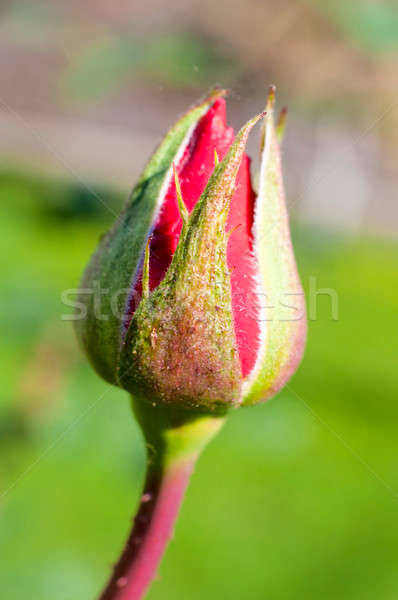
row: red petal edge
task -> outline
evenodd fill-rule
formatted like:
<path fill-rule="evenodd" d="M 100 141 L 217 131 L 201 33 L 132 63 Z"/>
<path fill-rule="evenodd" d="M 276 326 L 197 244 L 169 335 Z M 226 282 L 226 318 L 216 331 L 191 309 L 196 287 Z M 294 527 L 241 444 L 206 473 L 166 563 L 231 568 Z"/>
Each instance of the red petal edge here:
<path fill-rule="evenodd" d="M 255 365 L 259 342 L 258 301 L 256 290 L 256 263 L 252 253 L 252 231 L 255 197 L 251 183 L 249 158 L 244 154 L 236 181 L 235 190 L 231 203 L 226 230 L 232 232 L 228 245 L 227 260 L 231 275 L 232 305 L 236 338 L 243 378 L 247 376 Z M 176 167 L 180 182 L 182 194 L 187 209 L 190 213 L 203 192 L 214 169 L 214 150 L 216 150 L 220 160 L 225 156 L 234 138 L 234 130 L 226 125 L 226 101 L 221 98 L 216 101 L 198 123 L 180 161 Z M 150 247 L 150 290 L 156 288 L 164 277 L 176 248 L 181 230 L 182 222 L 178 209 L 174 179 L 172 178 L 154 227 Z M 134 303 L 129 307 L 131 316 L 138 304 L 137 299 L 141 297 L 141 275 L 140 273 L 133 293 Z"/>

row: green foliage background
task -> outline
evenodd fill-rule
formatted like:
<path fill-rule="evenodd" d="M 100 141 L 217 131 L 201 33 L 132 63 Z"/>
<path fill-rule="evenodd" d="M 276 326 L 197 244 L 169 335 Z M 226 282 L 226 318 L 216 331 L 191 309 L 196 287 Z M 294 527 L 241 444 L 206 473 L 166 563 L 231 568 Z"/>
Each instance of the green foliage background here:
<path fill-rule="evenodd" d="M 335 288 L 339 299 L 339 319 L 332 321 L 329 297 L 318 296 L 316 320 L 310 321 L 308 348 L 302 366 L 285 391 L 265 405 L 232 413 L 223 431 L 205 452 L 194 475 L 177 529 L 148 600 L 251 599 L 292 600 L 314 598 L 325 600 L 394 600 L 398 594 L 398 465 L 397 346 L 398 248 L 395 243 L 364 237 L 354 239 L 297 228 L 294 232 L 295 247 L 305 288 L 315 276 L 317 288 Z M 141 437 L 130 413 L 127 395 L 102 383 L 86 364 L 75 343 L 70 322 L 59 319 L 67 310 L 59 298 L 63 289 L 75 287 L 100 234 L 112 219 L 87 189 L 13 173 L 0 174 L 1 340 L 2 384 L 0 394 L 0 465 L 1 597 L 10 600 L 88 600 L 98 593 L 124 540 L 139 495 L 144 473 L 144 451 Z M 94 190 L 116 211 L 120 206 L 120 196 L 109 189 Z"/>

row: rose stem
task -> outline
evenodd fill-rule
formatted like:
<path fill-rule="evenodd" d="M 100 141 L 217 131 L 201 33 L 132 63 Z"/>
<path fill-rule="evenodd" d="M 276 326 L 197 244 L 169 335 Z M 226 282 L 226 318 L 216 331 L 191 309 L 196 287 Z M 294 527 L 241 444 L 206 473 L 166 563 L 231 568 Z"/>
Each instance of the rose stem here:
<path fill-rule="evenodd" d="M 105 589 L 99 600 L 139 600 L 143 597 L 155 575 L 160 561 L 173 532 L 174 524 L 196 461 L 204 447 L 220 428 L 224 420 L 222 416 L 197 415 L 183 411 L 151 405 L 142 401 L 133 400 L 133 408 L 145 436 L 148 452 L 146 481 L 138 510 L 135 517 L 133 527 L 121 556 Z"/>

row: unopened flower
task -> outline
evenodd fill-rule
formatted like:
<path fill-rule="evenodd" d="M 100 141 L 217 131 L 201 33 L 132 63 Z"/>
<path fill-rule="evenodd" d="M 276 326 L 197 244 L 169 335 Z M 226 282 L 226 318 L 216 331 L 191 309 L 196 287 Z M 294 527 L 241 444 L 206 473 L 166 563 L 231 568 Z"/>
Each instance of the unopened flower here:
<path fill-rule="evenodd" d="M 77 322 L 78 334 L 95 368 L 104 378 L 146 401 L 202 410 L 217 410 L 234 406 L 254 404 L 275 394 L 292 374 L 301 358 L 305 337 L 305 318 L 304 299 L 296 268 L 290 237 L 282 182 L 279 143 L 273 116 L 274 91 L 271 87 L 263 122 L 261 162 L 257 195 L 253 190 L 249 160 L 244 151 L 248 133 L 259 117 L 247 123 L 235 138 L 233 131 L 226 123 L 224 91 L 216 91 L 181 118 L 165 137 L 145 169 L 123 213 L 102 241 L 85 274 L 82 287 L 89 288 L 96 282 L 109 291 L 100 304 L 105 318 L 96 318 L 93 297 L 84 296 L 88 311 L 87 319 Z M 115 311 L 115 296 L 119 304 Z"/>

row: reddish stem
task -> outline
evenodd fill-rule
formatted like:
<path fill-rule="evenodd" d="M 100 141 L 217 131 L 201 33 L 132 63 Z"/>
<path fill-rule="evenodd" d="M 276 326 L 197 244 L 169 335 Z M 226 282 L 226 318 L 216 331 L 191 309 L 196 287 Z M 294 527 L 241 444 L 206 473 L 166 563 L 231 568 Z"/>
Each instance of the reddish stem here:
<path fill-rule="evenodd" d="M 154 468 L 149 471 L 138 511 L 134 520 L 134 524 L 124 550 L 114 569 L 113 574 L 99 600 L 139 600 L 143 597 L 155 575 L 166 546 L 172 535 L 175 521 L 197 456 L 189 456 L 172 461 L 162 469 Z"/>
<path fill-rule="evenodd" d="M 133 398 L 133 410 L 142 430 L 146 442 L 148 455 L 148 470 L 143 493 L 133 527 L 123 552 L 103 593 L 99 600 L 141 600 L 156 574 L 157 568 L 168 542 L 171 538 L 176 517 L 197 458 L 210 439 L 218 432 L 224 421 L 224 416 L 218 415 L 194 414 L 190 412 L 166 406 L 160 406 Z"/>

